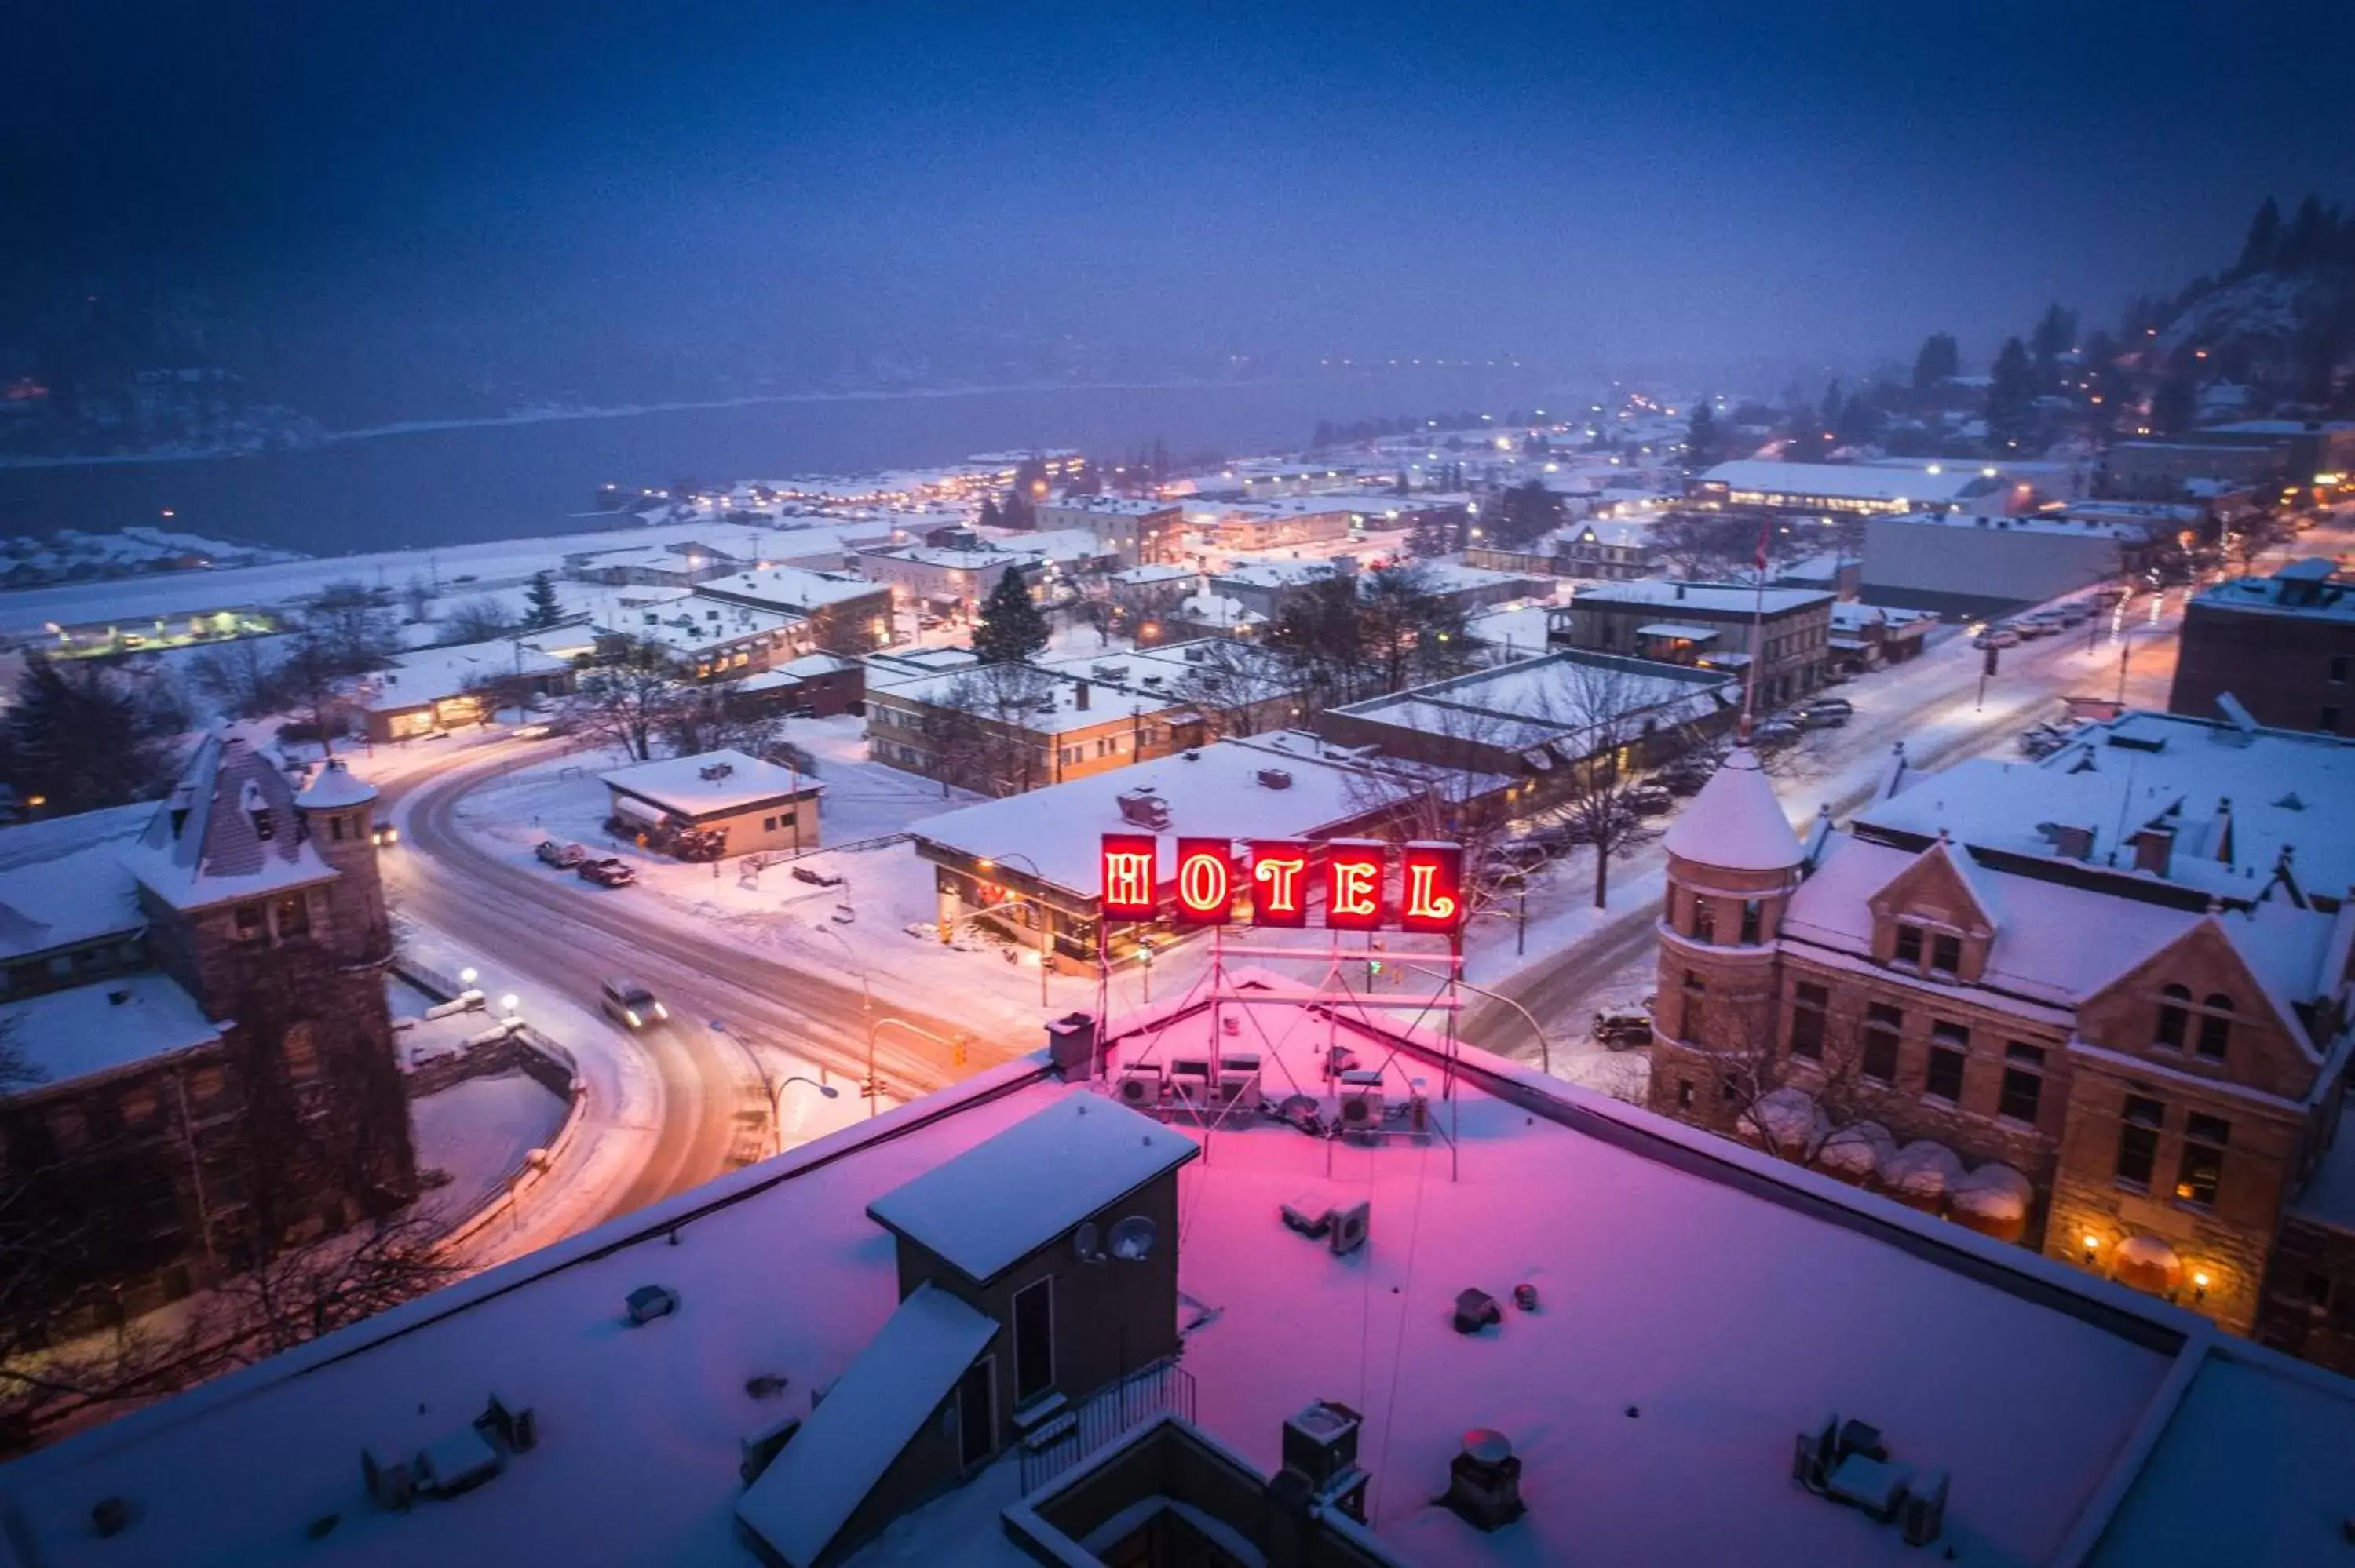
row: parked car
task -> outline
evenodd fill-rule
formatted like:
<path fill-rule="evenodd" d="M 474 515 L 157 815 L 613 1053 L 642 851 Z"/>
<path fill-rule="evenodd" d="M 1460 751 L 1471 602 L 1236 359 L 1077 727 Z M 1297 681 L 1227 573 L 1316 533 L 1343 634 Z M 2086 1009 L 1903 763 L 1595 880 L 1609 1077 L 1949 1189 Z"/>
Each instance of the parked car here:
<path fill-rule="evenodd" d="M 1534 870 L 1547 863 L 1555 852 L 1531 836 L 1503 841 L 1491 847 L 1487 853 L 1487 870 L 1490 875 L 1511 877 Z"/>
<path fill-rule="evenodd" d="M 1642 816 L 1661 815 L 1673 809 L 1675 797 L 1668 788 L 1652 784 L 1639 784 L 1623 790 L 1621 800 L 1627 809 Z"/>
<path fill-rule="evenodd" d="M 1767 718 L 1756 726 L 1752 736 L 1753 745 L 1771 749 L 1788 745 L 1801 738 L 1804 732 L 1801 726 L 1793 719 L 1778 715 Z"/>
<path fill-rule="evenodd" d="M 1809 707 L 1799 711 L 1796 717 L 1796 723 L 1802 731 L 1845 726 L 1850 716 L 1851 709 L 1844 707 Z"/>
<path fill-rule="evenodd" d="M 2034 639 L 2054 634 L 2059 629 L 2056 624 L 2033 615 L 2019 617 L 2008 625 L 2019 637 L 2025 639 Z"/>
<path fill-rule="evenodd" d="M 2021 641 L 2020 633 L 2008 627 L 1990 627 L 1974 639 L 1973 647 L 1983 650 L 2016 647 Z"/>
<path fill-rule="evenodd" d="M 667 1022 L 668 1015 L 666 1008 L 644 984 L 628 979 L 613 978 L 603 982 L 601 993 L 601 1008 L 606 1014 L 633 1031 L 640 1030 Z"/>
<path fill-rule="evenodd" d="M 552 840 L 543 840 L 536 848 L 535 853 L 540 861 L 549 865 L 559 868 L 576 868 L 589 858 L 587 850 L 579 843 Z"/>
<path fill-rule="evenodd" d="M 600 859 L 584 859 L 575 866 L 576 875 L 599 886 L 614 887 L 629 885 L 636 881 L 636 873 L 633 867 L 614 856 Z"/>
<path fill-rule="evenodd" d="M 1846 716 L 1853 715 L 1854 705 L 1849 699 L 1838 697 L 1816 697 L 1801 705 L 1802 712 L 1835 712 Z"/>
<path fill-rule="evenodd" d="M 1643 1005 L 1629 1003 L 1604 1006 L 1594 1013 L 1591 1032 L 1593 1040 L 1614 1052 L 1636 1045 L 1651 1045 L 1654 1036 L 1653 1019 L 1648 1008 Z"/>
<path fill-rule="evenodd" d="M 1689 754 L 1675 758 L 1651 775 L 1651 781 L 1676 796 L 1689 796 L 1698 792 L 1713 774 L 1717 765 L 1715 757 L 1699 754 Z"/>

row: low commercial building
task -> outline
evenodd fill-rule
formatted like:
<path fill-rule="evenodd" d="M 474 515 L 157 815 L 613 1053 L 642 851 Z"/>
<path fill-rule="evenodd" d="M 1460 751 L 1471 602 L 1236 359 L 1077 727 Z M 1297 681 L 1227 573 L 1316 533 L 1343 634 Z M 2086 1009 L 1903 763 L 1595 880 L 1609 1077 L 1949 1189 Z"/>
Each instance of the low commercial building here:
<path fill-rule="evenodd" d="M 1206 517 L 1218 543 L 1226 548 L 1259 551 L 1348 538 L 1368 513 L 1368 497 L 1312 495 L 1233 503 L 1204 509 L 1189 509 L 1188 520 L 1198 527 Z"/>
<path fill-rule="evenodd" d="M 947 547 L 921 545 L 862 551 L 858 556 L 860 575 L 890 588 L 896 604 L 931 613 L 972 616 L 994 591 L 1007 571 L 1025 571 L 1041 565 L 1043 557 L 1033 552 L 989 547 Z"/>
<path fill-rule="evenodd" d="M 563 557 L 568 576 L 579 581 L 616 585 L 687 588 L 744 569 L 749 564 L 735 555 L 692 540 L 653 545 L 629 546 L 570 554 Z"/>
<path fill-rule="evenodd" d="M 1039 530 L 1082 529 L 1092 531 L 1127 567 L 1179 560 L 1183 556 L 1184 514 L 1179 503 L 1149 498 L 1099 495 L 1065 498 L 1039 503 L 1033 512 Z"/>
<path fill-rule="evenodd" d="M 1871 519 L 1867 524 L 1859 593 L 1868 602 L 1970 619 L 2002 615 L 2119 577 L 2140 567 L 2152 544 L 2147 528 L 2132 522 L 2080 521 L 2065 515 L 2011 516 L 1954 512 Z"/>
<path fill-rule="evenodd" d="M 1892 514 L 1957 507 L 1995 492 L 2000 481 L 1977 467 L 1933 465 L 1917 471 L 1865 465 L 1784 462 L 1760 460 L 1742 460 L 1718 464 L 1695 479 L 1687 489 L 1689 499 L 1703 504 L 1815 514 Z"/>
<path fill-rule="evenodd" d="M 1550 638 L 1556 645 L 1702 667 L 1748 676 L 1756 620 L 1756 645 L 1763 661 L 1757 673 L 1757 699 L 1762 707 L 1780 706 L 1819 687 L 1828 660 L 1832 593 L 1817 590 L 1674 581 L 1644 580 L 1581 588 L 1569 603 L 1550 610 Z"/>
<path fill-rule="evenodd" d="M 498 708 L 572 690 L 574 667 L 568 660 L 529 645 L 517 639 L 415 651 L 397 657 L 389 668 L 361 681 L 357 699 L 370 743 L 382 745 L 418 737 L 464 726 L 490 722 Z"/>
<path fill-rule="evenodd" d="M 2096 489 L 2103 498 L 2172 503 L 2184 500 L 2195 482 L 2219 482 L 2230 488 L 2269 493 L 2277 493 L 2288 477 L 2287 457 L 2280 446 L 2255 440 L 2236 441 L 2180 440 L 2121 440 L 2113 444 L 2105 454 Z"/>
<path fill-rule="evenodd" d="M 602 774 L 614 819 L 648 846 L 666 850 L 695 834 L 716 838 L 718 855 L 805 851 L 821 845 L 819 800 L 825 786 L 794 769 L 730 748 L 634 764 Z"/>
<path fill-rule="evenodd" d="M 1848 602 L 1832 606 L 1829 644 L 1833 667 L 1851 675 L 1909 661 L 1921 653 L 1937 618 L 1928 612 Z"/>
<path fill-rule="evenodd" d="M 607 659 L 619 658 L 632 643 L 657 647 L 680 675 L 698 682 L 727 681 L 763 672 L 795 656 L 809 640 L 808 624 L 798 616 L 687 591 L 623 597 L 594 617 L 597 654 Z"/>
<path fill-rule="evenodd" d="M 1205 579 L 1206 595 L 1232 601 L 1250 614 L 1270 620 L 1279 618 L 1287 605 L 1295 598 L 1322 582 L 1355 572 L 1356 562 L 1349 556 L 1324 560 L 1298 560 L 1282 559 L 1231 563 L 1225 569 L 1209 574 Z"/>
<path fill-rule="evenodd" d="M 785 567 L 773 567 L 710 579 L 698 591 L 712 599 L 794 617 L 807 627 L 801 652 L 813 649 L 849 655 L 861 654 L 889 645 L 891 639 L 891 590 L 888 586 L 847 573 L 809 571 Z"/>
<path fill-rule="evenodd" d="M 1655 562 L 1651 539 L 1654 525 L 1650 520 L 1607 520 L 1581 524 L 1567 531 L 1555 549 L 1563 575 L 1616 581 L 1635 580 L 1649 576 Z"/>
<path fill-rule="evenodd" d="M 2169 711 L 2205 719 L 2219 715 L 2222 698 L 2229 694 L 2261 726 L 2355 735 L 2355 582 L 2325 559 L 2311 556 L 2285 565 L 2268 577 L 2234 577 L 2194 595 L 2186 608 Z"/>
<path fill-rule="evenodd" d="M 788 660 L 763 673 L 736 680 L 727 688 L 731 697 L 752 705 L 756 710 L 781 712 L 795 716 L 824 717 L 862 713 L 867 669 L 863 662 L 820 652 Z"/>
<path fill-rule="evenodd" d="M 1731 727 L 1740 709 L 1740 686 L 1726 673 L 1641 659 L 1562 650 L 1327 711 L 1316 719 L 1317 733 L 1338 747 L 1378 747 L 1384 756 L 1513 781 L 1517 810 L 1543 806 L 1568 790 L 1581 770 L 1603 756 L 1622 768 L 1639 768 L 1665 759 Z"/>

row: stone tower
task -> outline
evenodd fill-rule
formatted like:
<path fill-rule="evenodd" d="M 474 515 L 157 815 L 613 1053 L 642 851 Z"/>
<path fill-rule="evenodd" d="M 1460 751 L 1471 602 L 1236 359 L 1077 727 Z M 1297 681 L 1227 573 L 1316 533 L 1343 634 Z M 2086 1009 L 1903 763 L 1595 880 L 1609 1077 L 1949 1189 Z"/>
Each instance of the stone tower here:
<path fill-rule="evenodd" d="M 373 811 L 378 791 L 371 785 L 351 774 L 342 760 L 330 759 L 294 797 L 293 805 L 303 819 L 307 841 L 337 876 L 327 887 L 329 945 L 337 960 L 344 965 L 371 965 L 382 962 L 390 953 L 389 927 L 378 858 Z"/>
<path fill-rule="evenodd" d="M 1666 834 L 1667 889 L 1661 921 L 1649 1105 L 1662 1114 L 1729 1131 L 1749 1100 L 1744 1070 L 1772 1056 L 1777 1022 L 1777 935 L 1805 859 L 1802 848 L 1753 752 L 1742 747 L 1732 752 Z"/>

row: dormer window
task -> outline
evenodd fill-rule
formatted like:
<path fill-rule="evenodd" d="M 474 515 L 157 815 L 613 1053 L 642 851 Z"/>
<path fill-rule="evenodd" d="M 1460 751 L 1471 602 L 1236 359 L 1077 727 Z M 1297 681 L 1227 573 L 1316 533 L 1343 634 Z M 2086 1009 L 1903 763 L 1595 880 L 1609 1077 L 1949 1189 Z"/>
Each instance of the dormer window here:
<path fill-rule="evenodd" d="M 1950 933 L 1934 933 L 1931 939 L 1930 968 L 1934 972 L 1948 976 L 1955 975 L 1960 970 L 1962 948 L 1959 937 Z"/>
<path fill-rule="evenodd" d="M 268 842 L 273 839 L 275 834 L 275 824 L 272 813 L 265 808 L 253 810 L 250 815 L 256 837 L 262 842 Z"/>
<path fill-rule="evenodd" d="M 1909 923 L 1900 923 L 1897 927 L 1893 958 L 1896 962 L 1917 969 L 1921 967 L 1923 954 L 1924 932 L 1921 927 Z"/>
<path fill-rule="evenodd" d="M 2187 988 L 2178 984 L 2170 984 L 2162 989 L 2153 1043 L 2168 1049 L 2181 1051 L 2184 1047 L 2189 1029 L 2190 993 Z"/>

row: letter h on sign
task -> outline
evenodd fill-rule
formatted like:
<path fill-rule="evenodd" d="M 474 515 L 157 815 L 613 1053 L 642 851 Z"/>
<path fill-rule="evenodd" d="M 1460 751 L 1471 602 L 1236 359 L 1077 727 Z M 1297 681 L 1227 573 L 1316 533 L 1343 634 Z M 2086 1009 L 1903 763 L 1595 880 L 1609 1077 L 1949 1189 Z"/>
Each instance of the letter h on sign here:
<path fill-rule="evenodd" d="M 1183 924 L 1200 926 L 1223 925 L 1231 920 L 1234 892 L 1233 855 L 1230 840 L 1182 837 L 1178 840 L 1177 898 L 1178 921 Z"/>
<path fill-rule="evenodd" d="M 1102 907 L 1105 918 L 1149 920 L 1156 914 L 1156 892 L 1157 840 L 1150 834 L 1103 834 L 1102 843 Z"/>

